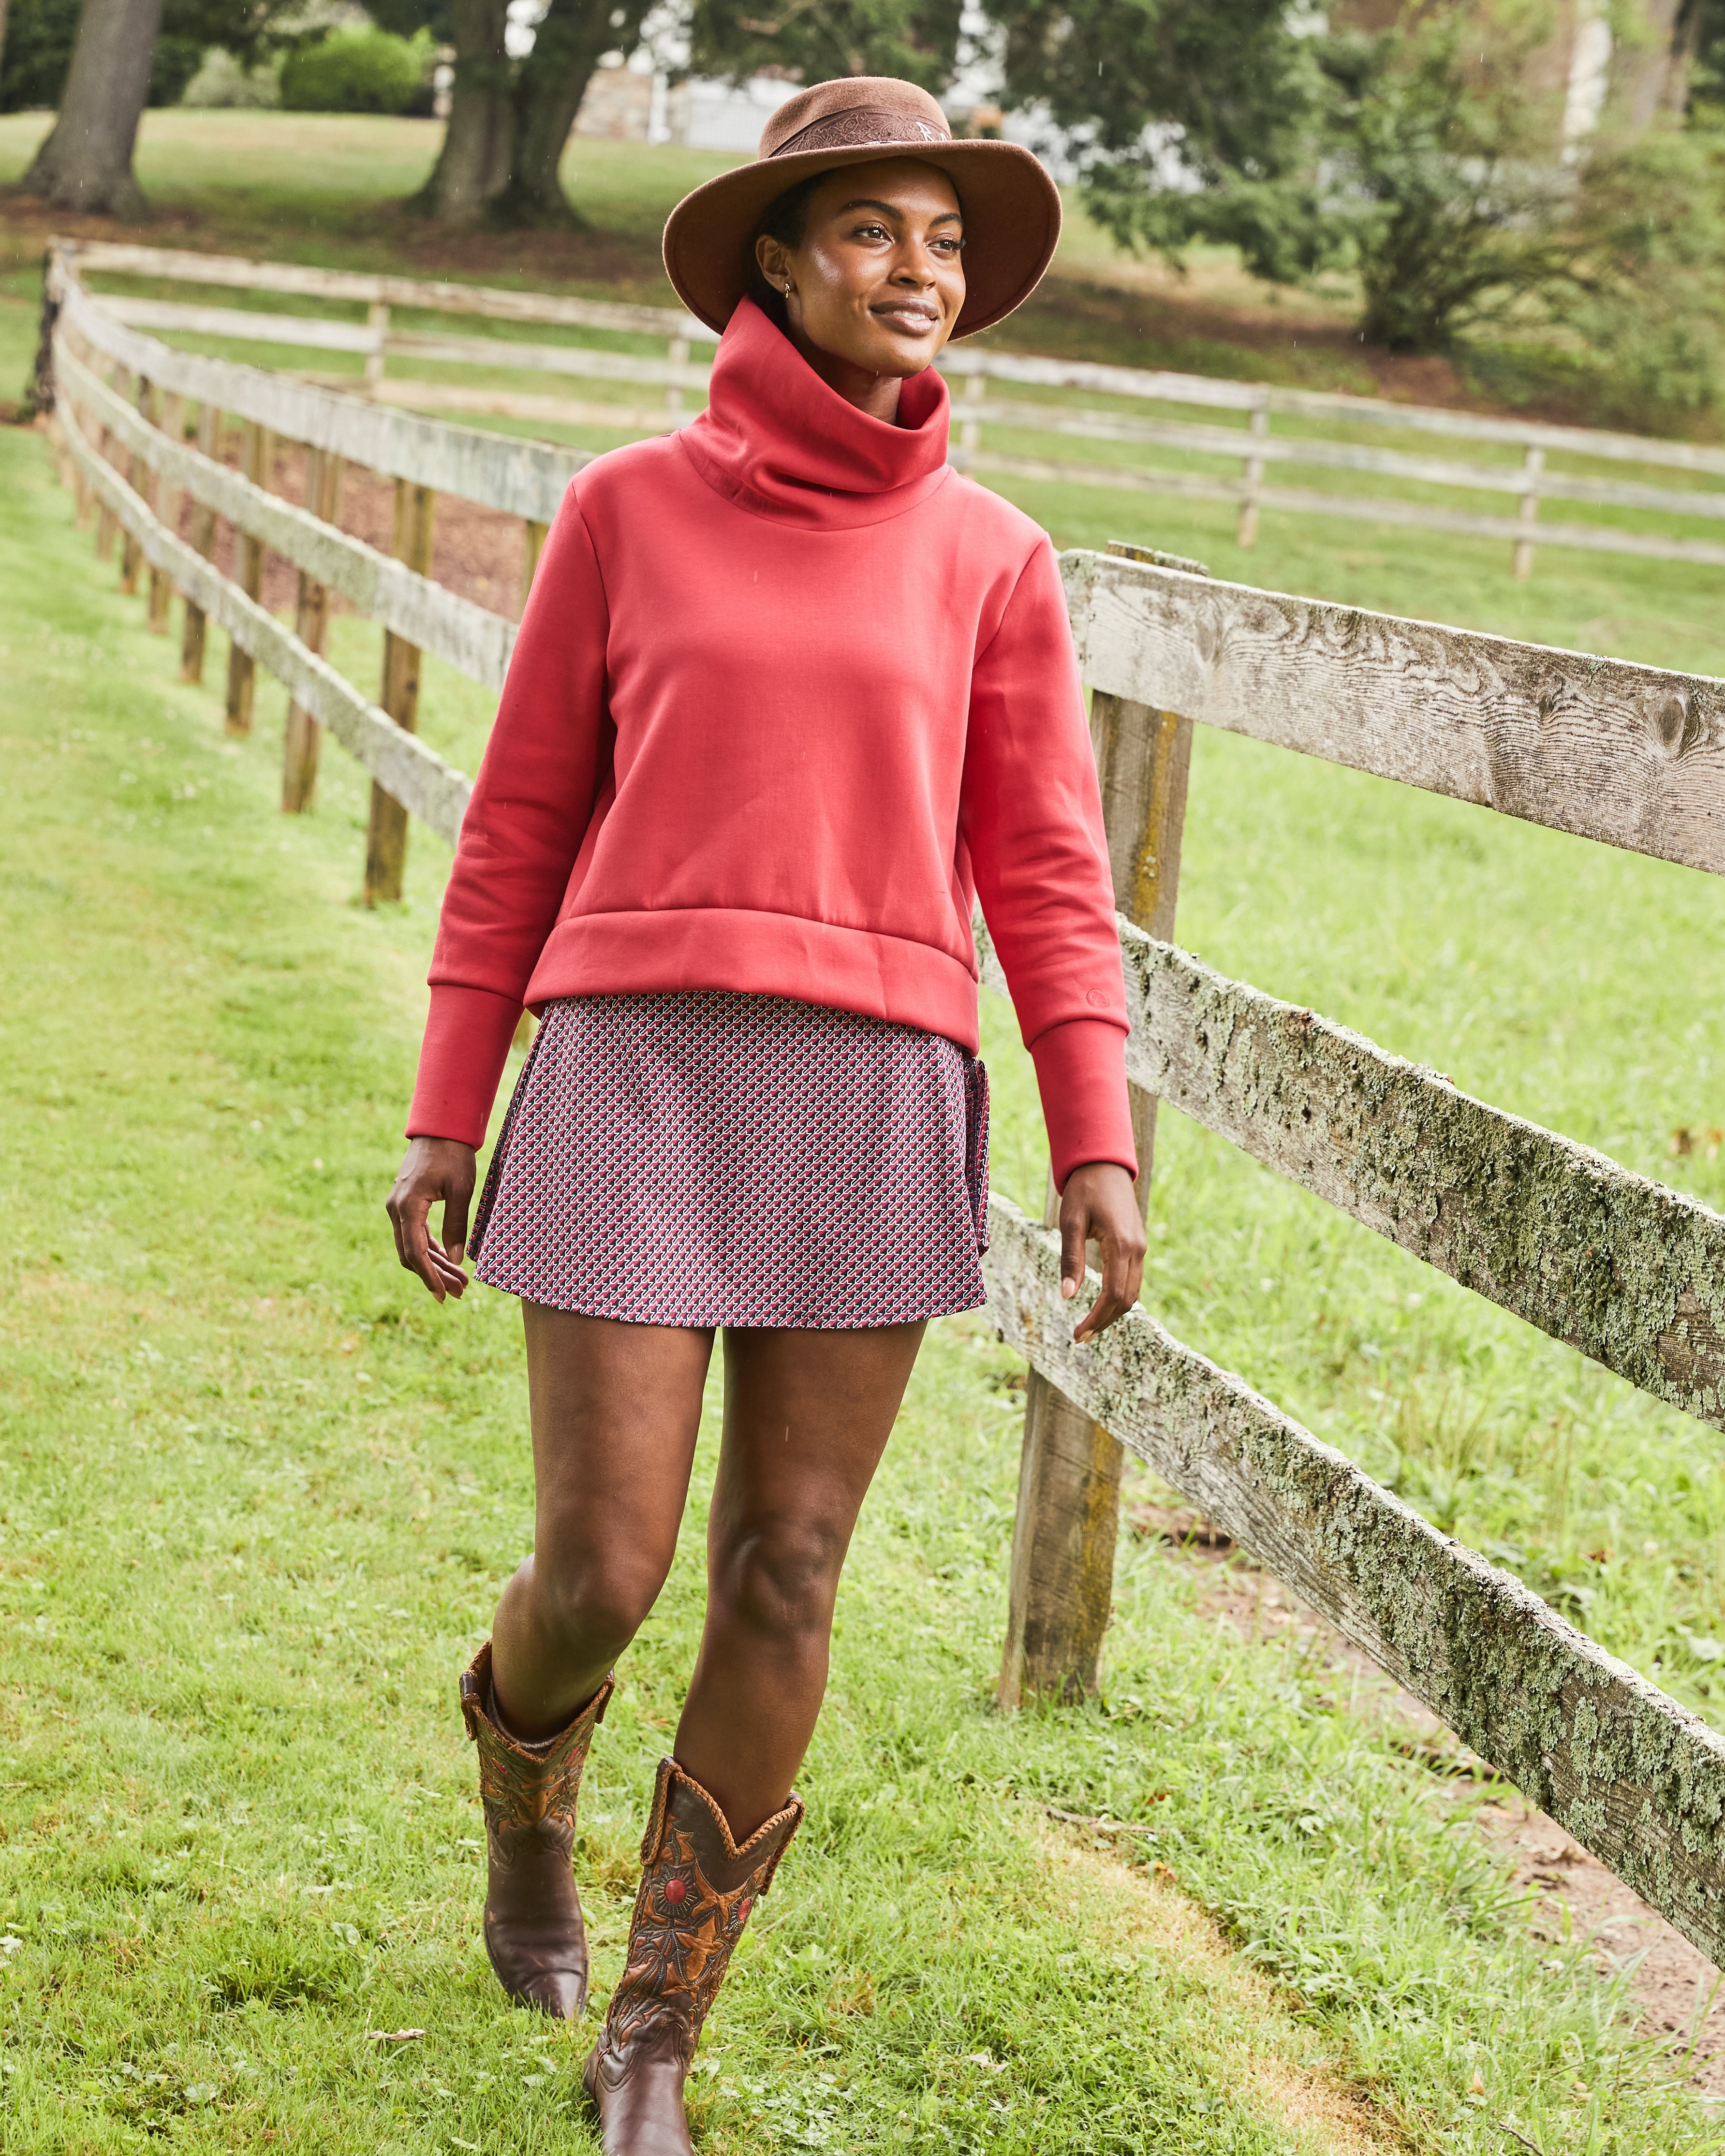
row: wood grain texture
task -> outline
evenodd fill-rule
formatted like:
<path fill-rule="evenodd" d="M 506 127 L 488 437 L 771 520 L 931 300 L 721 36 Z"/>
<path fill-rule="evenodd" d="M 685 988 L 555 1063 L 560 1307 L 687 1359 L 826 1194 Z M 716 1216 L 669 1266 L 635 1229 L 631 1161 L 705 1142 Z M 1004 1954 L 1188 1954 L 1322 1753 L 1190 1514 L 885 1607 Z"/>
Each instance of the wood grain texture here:
<path fill-rule="evenodd" d="M 1591 1149 L 1471 1097 L 1440 1075 L 1390 1054 L 1348 1029 L 1216 973 L 1188 953 L 1120 923 L 1129 1017 L 1128 1079 L 1474 1291 L 1697 1419 L 1725 1429 L 1725 1216 Z M 983 986 L 1005 995 L 1006 981 L 979 914 L 973 923 Z"/>
<path fill-rule="evenodd" d="M 1085 677 L 1092 686 L 1218 726 L 1566 831 L 1716 873 L 1725 870 L 1725 683 L 1275 593 L 1095 555 L 1062 562 Z"/>
<path fill-rule="evenodd" d="M 1123 1455 L 1117 1439 L 1034 1368 L 1028 1388 L 1009 1584 L 1009 1618 L 995 1702 L 1001 1709 L 1013 1712 L 1034 1698 L 1075 1702 L 1098 1691 L 1102 1648 L 1111 1607 Z"/>
<path fill-rule="evenodd" d="M 1127 1060 L 1133 1081 L 1461 1283 L 1684 1411 L 1725 1429 L 1725 1216 L 1589 1148 L 1471 1098 L 1439 1075 L 1391 1055 L 1340 1025 L 1219 974 L 1183 951 L 1124 928 L 1122 940 L 1132 1026 Z"/>
<path fill-rule="evenodd" d="M 1131 1312 L 1091 1347 L 1072 1346 L 1070 1306 L 1060 1300 L 1058 1241 L 998 1196 L 990 1201 L 991 1247 L 984 1260 L 991 1319 L 1009 1344 L 1424 1703 L 1717 1963 L 1725 1963 L 1725 1739 L 1568 1625 L 1521 1583 L 1447 1537 L 1247 1386 L 1171 1337 L 1141 1309 Z"/>
<path fill-rule="evenodd" d="M 282 438 L 341 455 L 345 460 L 513 514 L 552 521 L 569 480 L 591 458 L 583 451 L 552 447 L 429 419 L 235 362 L 182 353 L 118 321 L 69 276 L 61 288 L 61 318 L 97 352 L 149 375 L 162 388 L 215 404 L 234 418 L 268 425 Z"/>
<path fill-rule="evenodd" d="M 69 351 L 61 351 L 56 362 L 69 394 L 176 486 L 292 563 L 317 583 L 338 593 L 359 612 L 443 660 L 485 687 L 501 690 L 516 634 L 516 624 L 446 590 L 431 580 L 262 488 L 204 453 L 147 426 Z"/>
<path fill-rule="evenodd" d="M 1072 1699 L 1092 1696 L 1099 1687 L 1101 1649 L 1111 1612 L 1123 1459 L 1114 1438 L 1055 1386 L 1033 1374 L 1026 1404 L 1009 1581 L 1009 1620 L 996 1701 L 1010 1711 L 1029 1697 Z M 1122 915 L 1166 936 L 1173 926 L 1192 740 L 1191 721 L 1099 693 L 1092 700 L 1091 719 L 1114 899 Z M 1135 1193 L 1141 1221 L 1147 1210 L 1158 1106 L 1155 1093 L 1135 1083 L 1128 1088 L 1138 1173 Z M 1060 1202 L 1050 1180 L 1045 1224 L 1057 1225 Z"/>
<path fill-rule="evenodd" d="M 139 496 L 103 461 L 86 439 L 70 399 L 64 397 L 56 408 L 70 449 L 96 496 L 139 542 L 146 559 L 169 572 L 187 598 L 246 648 L 398 800 L 453 847 L 470 792 L 470 782 L 413 736 L 405 732 L 256 602 L 246 598 L 190 545 L 168 532 L 153 518 Z"/>

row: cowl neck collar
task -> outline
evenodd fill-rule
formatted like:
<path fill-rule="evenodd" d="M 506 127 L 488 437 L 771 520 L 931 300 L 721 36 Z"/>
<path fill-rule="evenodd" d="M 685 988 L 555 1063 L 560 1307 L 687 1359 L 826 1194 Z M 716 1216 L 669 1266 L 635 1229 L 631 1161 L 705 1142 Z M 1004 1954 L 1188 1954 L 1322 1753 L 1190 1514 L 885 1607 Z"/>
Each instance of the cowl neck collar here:
<path fill-rule="evenodd" d="M 770 518 L 819 528 L 843 529 L 883 521 L 911 510 L 947 479 L 948 398 L 945 382 L 934 367 L 905 380 L 901 390 L 899 424 L 885 423 L 858 410 L 820 379 L 788 338 L 752 299 L 740 302 L 720 341 L 711 374 L 709 408 L 680 433 L 680 441 L 706 483 L 746 509 Z"/>

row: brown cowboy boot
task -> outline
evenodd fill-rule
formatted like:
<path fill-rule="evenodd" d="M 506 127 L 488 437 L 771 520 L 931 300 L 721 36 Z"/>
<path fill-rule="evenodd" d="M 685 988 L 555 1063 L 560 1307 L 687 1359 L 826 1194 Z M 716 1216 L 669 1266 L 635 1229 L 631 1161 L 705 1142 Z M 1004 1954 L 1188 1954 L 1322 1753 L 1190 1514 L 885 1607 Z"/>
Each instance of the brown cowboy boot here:
<path fill-rule="evenodd" d="M 608 2010 L 603 2029 L 583 2068 L 583 2083 L 599 2118 L 605 2156 L 692 2156 L 682 2093 L 701 2030 L 755 1900 L 765 1892 L 803 1815 L 803 1804 L 795 1794 L 739 1849 L 715 1800 L 670 1758 L 659 1768 L 654 1807 L 643 1844 L 644 1874 L 635 1904 L 625 1970 Z"/>
<path fill-rule="evenodd" d="M 485 1816 L 488 1875 L 483 1933 L 489 1958 L 506 1992 L 515 2000 L 559 2018 L 578 2019 L 584 2009 L 588 1984 L 588 1952 L 583 1918 L 571 1866 L 579 1784 L 589 1744 L 614 1685 L 609 1677 L 566 1728 L 540 1744 L 523 1744 L 501 1726 L 491 1684 L 491 1645 L 487 1640 L 460 1680 L 461 1706 L 469 1735 L 478 1746 L 481 1796 Z"/>

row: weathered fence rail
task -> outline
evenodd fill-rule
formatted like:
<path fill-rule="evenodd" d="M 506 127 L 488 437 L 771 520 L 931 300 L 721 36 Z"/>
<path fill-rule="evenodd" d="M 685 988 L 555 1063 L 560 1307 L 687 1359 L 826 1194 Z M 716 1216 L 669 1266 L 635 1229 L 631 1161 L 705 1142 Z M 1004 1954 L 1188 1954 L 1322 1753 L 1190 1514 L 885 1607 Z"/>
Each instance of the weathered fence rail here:
<path fill-rule="evenodd" d="M 1072 557 L 1068 593 L 1087 681 L 1111 695 L 1580 835 L 1716 872 L 1725 869 L 1725 683 L 1176 573 L 1126 560 L 1086 555 Z"/>
<path fill-rule="evenodd" d="M 945 354 L 942 368 L 959 385 L 954 461 L 973 472 L 1232 504 L 1242 545 L 1253 543 L 1263 509 L 1437 531 L 1507 542 L 1516 575 L 1530 574 L 1537 545 L 1725 567 L 1725 539 L 1609 524 L 1540 521 L 1543 502 L 1562 501 L 1709 522 L 1725 518 L 1725 486 L 1673 487 L 1551 467 L 1556 455 L 1681 471 L 1694 480 L 1725 478 L 1725 449 L 1619 433 L 1509 420 L 1340 394 L 963 347 Z M 680 424 L 683 392 L 704 392 L 708 369 L 690 357 L 691 345 L 714 342 L 716 333 L 680 311 L 101 243 L 81 246 L 77 258 L 85 270 L 366 305 L 364 322 L 126 295 L 104 303 L 113 319 L 138 327 L 364 357 L 367 394 L 390 403 L 644 432 Z M 397 361 L 559 375 L 662 390 L 666 402 L 655 410 L 444 382 L 385 378 L 389 362 Z M 667 358 L 569 344 L 540 345 L 396 326 L 393 308 L 666 339 Z M 1266 469 L 1290 465 L 1352 473 L 1420 487 L 1515 497 L 1512 517 L 1388 493 L 1358 495 L 1266 483 Z M 1019 446 L 984 448 L 982 429 L 1165 449 L 1240 467 L 1238 472 L 1070 461 Z M 1303 431 L 1273 433 L 1276 417 L 1312 426 L 1407 432 L 1521 451 L 1520 464 L 1470 461 Z M 1234 426 L 991 395 L 991 383 L 1239 413 L 1246 424 Z"/>
<path fill-rule="evenodd" d="M 1725 1430 L 1725 1218 L 1685 1194 L 1625 1169 L 1603 1154 L 1470 1097 L 1444 1076 L 1388 1052 L 1347 1028 L 1219 974 L 1185 952 L 1127 926 L 1122 931 L 1131 1032 L 1127 1055 L 1130 1081 L 1460 1283 L 1696 1418 Z M 980 916 L 975 926 L 983 985 L 1008 993 Z"/>
<path fill-rule="evenodd" d="M 1436 1529 L 1280 1410 L 1136 1310 L 1092 1348 L 1073 1347 L 1070 1306 L 1060 1301 L 1058 1240 L 997 1197 L 990 1207 L 989 1309 L 1005 1340 L 1421 1701 L 1718 1964 L 1725 1956 L 1725 1740 L 1557 1615 L 1524 1585 Z"/>
<path fill-rule="evenodd" d="M 1725 1428 L 1725 1218 L 1580 1146 L 1489 1106 L 1329 1020 L 1216 974 L 1171 942 L 1193 726 L 1206 722 L 1706 871 L 1725 870 L 1725 685 L 1219 583 L 1128 547 L 1062 557 L 1093 717 L 1132 1019 L 1127 1063 L 1144 1175 L 1150 1173 L 1158 1101 L 1166 1101 L 1403 1248 L 1661 1398 Z M 1109 1609 L 1122 1446 L 1144 1459 L 1593 1850 L 1716 1961 L 1725 1962 L 1725 1739 L 1577 1632 L 1521 1584 L 1445 1536 L 1245 1385 L 1135 1312 L 1095 1347 L 1074 1348 L 1054 1239 L 997 1198 L 987 1268 L 994 1321 L 1032 1363 L 1002 1699 L 1093 1687 Z M 493 688 L 507 663 L 513 625 L 440 589 L 428 573 L 434 489 L 467 495 L 523 519 L 527 566 L 578 455 L 509 441 L 493 459 L 455 429 L 223 361 L 173 352 L 90 295 L 64 256 L 51 264 L 46 300 L 59 440 L 82 498 L 100 511 L 98 546 L 123 534 L 122 576 L 151 569 L 151 625 L 165 629 L 167 585 L 290 689 L 289 763 L 326 726 L 377 781 L 367 886 L 380 841 L 379 798 L 455 839 L 469 783 L 413 736 L 418 649 L 434 649 Z M 336 591 L 388 629 L 382 700 L 374 703 L 321 657 L 318 594 Z M 362 546 L 330 522 L 340 459 L 367 463 L 397 480 L 397 557 Z M 300 568 L 295 630 L 258 603 L 253 560 L 230 581 L 211 562 L 215 518 Z M 311 449 L 304 509 L 270 494 L 259 445 L 270 434 Z M 218 455 L 219 413 L 248 425 L 249 477 Z M 980 921 L 978 963 L 985 985 L 1004 988 Z"/>

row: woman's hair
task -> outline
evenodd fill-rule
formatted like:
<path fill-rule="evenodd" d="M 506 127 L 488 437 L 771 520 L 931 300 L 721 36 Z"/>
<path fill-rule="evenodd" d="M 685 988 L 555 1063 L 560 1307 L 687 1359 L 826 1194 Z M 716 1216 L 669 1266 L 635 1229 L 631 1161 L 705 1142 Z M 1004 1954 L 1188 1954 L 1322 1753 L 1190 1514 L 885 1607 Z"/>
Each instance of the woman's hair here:
<path fill-rule="evenodd" d="M 829 175 L 824 171 L 809 175 L 776 197 L 763 213 L 756 228 L 756 237 L 769 236 L 785 247 L 794 249 L 801 245 L 806 234 L 809 203 L 816 187 Z"/>

